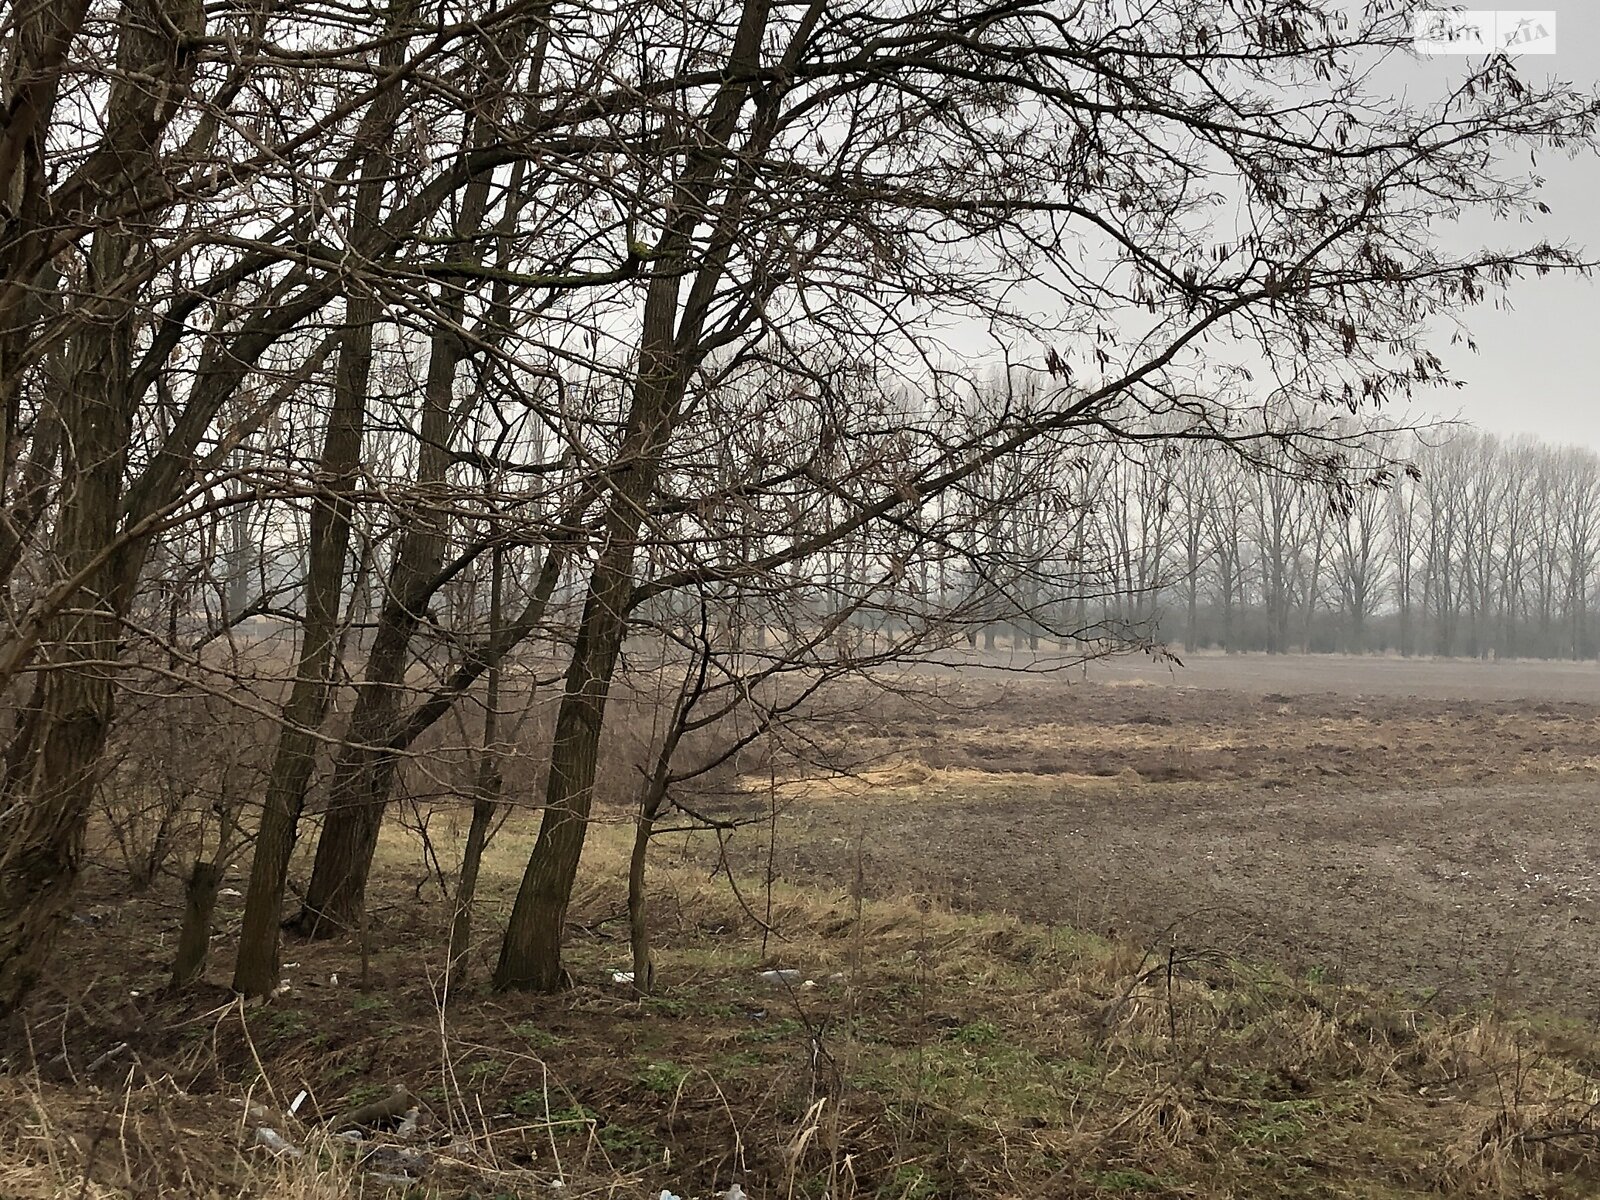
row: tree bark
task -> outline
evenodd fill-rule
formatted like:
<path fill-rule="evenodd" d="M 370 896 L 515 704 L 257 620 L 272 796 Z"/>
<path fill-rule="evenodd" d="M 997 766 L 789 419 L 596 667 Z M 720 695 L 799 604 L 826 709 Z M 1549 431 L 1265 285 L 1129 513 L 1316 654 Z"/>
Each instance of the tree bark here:
<path fill-rule="evenodd" d="M 335 376 L 334 395 L 316 475 L 323 491 L 312 507 L 301 654 L 267 788 L 253 859 L 233 982 L 234 990 L 248 996 L 268 995 L 278 984 L 281 916 L 287 875 L 319 743 L 317 732 L 325 718 L 333 687 L 340 602 L 350 535 L 350 517 L 360 467 L 372 358 L 373 328 L 382 314 L 381 301 L 371 290 L 353 290 L 349 296 Z M 379 225 L 392 166 L 394 133 L 402 102 L 399 89 L 380 94 L 366 132 L 368 141 L 354 203 L 352 227 L 365 237 Z M 380 67 L 393 70 L 405 55 L 406 38 L 394 35 L 380 53 Z M 410 17 L 414 0 L 396 0 L 390 16 L 390 31 L 398 34 Z"/>
<path fill-rule="evenodd" d="M 482 752 L 467 841 L 464 849 L 447 954 L 447 996 L 454 996 L 469 975 L 473 908 L 482 855 L 501 793 L 502 779 L 496 761 L 497 748 L 500 671 L 497 664 L 489 669 L 486 690 Z M 492 561 L 489 632 L 491 638 L 498 634 L 501 620 L 503 572 L 503 551 L 497 547 Z"/>
<path fill-rule="evenodd" d="M 366 882 L 395 773 L 394 755 L 387 747 L 396 736 L 408 650 L 429 599 L 440 582 L 449 529 L 445 515 L 429 509 L 431 495 L 442 493 L 449 465 L 456 373 L 468 350 L 456 330 L 465 315 L 465 292 L 452 285 L 441 291 L 439 305 L 444 316 L 431 338 L 428 376 L 425 385 L 416 483 L 417 503 L 397 549 L 388 589 L 343 749 L 335 766 L 323 828 L 304 905 L 291 925 L 306 936 L 326 936 L 354 928 L 363 906 Z M 481 259 L 479 240 L 491 199 L 491 179 L 485 175 L 469 184 L 453 226 L 465 262 Z M 496 55 L 484 102 L 487 106 L 501 99 L 517 53 Z M 538 76 L 549 31 L 544 26 L 535 49 L 534 77 Z M 481 127 L 464 134 L 463 153 L 489 136 Z"/>
<path fill-rule="evenodd" d="M 208 960 L 214 910 L 223 875 L 224 864 L 220 861 L 195 860 L 185 888 L 185 905 L 177 950 L 172 968 L 171 985 L 173 989 L 182 989 L 202 977 Z"/>
<path fill-rule="evenodd" d="M 630 857 L 627 905 L 633 978 L 632 989 L 635 996 L 646 997 L 653 991 L 653 964 L 650 948 L 647 902 L 645 887 L 647 860 L 658 805 L 647 800 L 641 807 L 636 819 L 635 837 Z"/>
<path fill-rule="evenodd" d="M 290 924 L 296 932 L 308 937 L 332 937 L 356 928 L 363 908 L 365 889 L 400 754 L 439 719 L 483 675 L 539 627 L 569 554 L 567 546 L 555 543 L 548 550 L 533 592 L 515 622 L 472 654 L 455 675 L 419 705 L 393 723 L 394 734 L 375 749 L 369 749 L 365 775 L 354 779 L 367 790 L 350 792 L 355 798 L 330 834 L 326 827 L 318 845 L 312 880 L 303 909 Z"/>
<path fill-rule="evenodd" d="M 136 396 L 129 386 L 135 304 L 126 281 L 145 251 L 138 234 L 120 222 L 96 230 L 89 255 L 88 290 L 98 311 L 74 335 L 60 402 L 64 491 L 57 520 L 56 553 L 63 580 L 79 580 L 79 587 L 46 626 L 44 645 L 48 666 L 36 712 L 17 729 L 22 743 L 6 756 L 14 770 L 0 813 L 0 1013 L 12 1012 L 41 975 L 75 884 L 97 769 L 114 708 L 113 673 L 125 595 L 117 591 L 115 567 L 106 552 L 116 537 Z M 122 28 L 108 110 L 113 115 L 102 143 L 86 165 L 106 163 L 115 205 L 150 191 L 159 140 L 193 78 L 193 41 L 204 29 L 204 10 L 195 0 L 127 0 L 120 12 Z"/>

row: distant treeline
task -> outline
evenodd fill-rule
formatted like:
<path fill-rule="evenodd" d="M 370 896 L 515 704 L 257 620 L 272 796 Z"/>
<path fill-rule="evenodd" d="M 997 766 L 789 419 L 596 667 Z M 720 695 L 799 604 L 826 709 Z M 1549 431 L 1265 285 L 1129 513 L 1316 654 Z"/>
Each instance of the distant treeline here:
<path fill-rule="evenodd" d="M 1097 469 L 1098 501 L 1087 508 L 1085 544 L 1098 550 L 1112 585 L 1104 597 L 1077 603 L 1080 619 L 1143 623 L 1164 641 L 1194 648 L 1276 652 L 1390 652 L 1408 655 L 1593 658 L 1600 653 L 1600 456 L 1591 450 L 1466 431 L 1378 439 L 1373 461 L 1405 461 L 1411 468 L 1376 470 L 1373 484 L 1353 493 L 1333 493 L 1311 480 L 1259 473 L 1237 456 L 1210 445 L 1151 460 L 1109 459 Z"/>

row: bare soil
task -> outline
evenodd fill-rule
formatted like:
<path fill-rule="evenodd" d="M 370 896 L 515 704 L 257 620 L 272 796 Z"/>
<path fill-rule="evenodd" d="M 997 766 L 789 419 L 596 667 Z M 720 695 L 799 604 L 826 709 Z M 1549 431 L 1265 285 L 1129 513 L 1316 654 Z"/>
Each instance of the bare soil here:
<path fill-rule="evenodd" d="M 1600 704 L 1574 699 L 1581 681 L 1600 682 L 1593 665 L 1213 657 L 1177 670 L 1126 663 L 1091 667 L 1088 683 L 1060 675 L 1037 681 L 983 666 L 944 680 L 937 704 L 916 701 L 905 688 L 871 706 L 872 719 L 839 723 L 831 734 L 871 767 L 785 806 L 777 830 L 776 868 L 782 877 L 849 888 L 858 873 L 873 896 L 912 892 L 971 911 L 994 911 L 1179 946 L 1212 948 L 1458 1007 L 1490 1000 L 1600 1019 Z M 754 829 L 743 835 L 754 868 L 765 865 Z"/>
<path fill-rule="evenodd" d="M 1600 700 L 1600 664 L 1590 661 L 1563 661 L 1528 659 L 1403 658 L 1390 655 L 1278 655 L 1181 652 L 1181 666 L 1141 655 L 1106 659 L 1069 670 L 1063 662 L 1061 674 L 1096 682 L 1123 682 L 1236 691 L 1251 694 L 1267 692 L 1326 692 L 1349 696 L 1379 696 L 1466 699 Z M 1037 654 L 1003 651 L 969 654 L 950 664 L 961 673 L 1036 670 L 1042 658 Z"/>

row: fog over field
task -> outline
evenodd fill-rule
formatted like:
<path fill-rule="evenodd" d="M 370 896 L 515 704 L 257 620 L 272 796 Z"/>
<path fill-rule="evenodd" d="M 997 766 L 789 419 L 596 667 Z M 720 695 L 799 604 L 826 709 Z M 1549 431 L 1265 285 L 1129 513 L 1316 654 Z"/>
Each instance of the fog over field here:
<path fill-rule="evenodd" d="M 1235 656 L 1207 652 L 1186 657 L 1180 670 L 1136 656 L 1096 661 L 1088 667 L 1087 678 L 1102 683 L 1131 683 L 1237 691 L 1249 694 L 1269 692 L 1329 693 L 1347 697 L 1416 697 L 1471 700 L 1600 700 L 1600 667 L 1593 663 L 1540 660 L 1489 661 L 1388 656 Z"/>

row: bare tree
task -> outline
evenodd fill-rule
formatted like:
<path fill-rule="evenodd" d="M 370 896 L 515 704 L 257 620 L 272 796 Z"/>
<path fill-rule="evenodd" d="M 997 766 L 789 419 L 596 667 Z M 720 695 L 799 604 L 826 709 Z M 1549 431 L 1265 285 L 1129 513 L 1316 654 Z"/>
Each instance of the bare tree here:
<path fill-rule="evenodd" d="M 18 700 L 0 793 L 0 1005 L 12 1009 L 39 973 L 71 890 L 125 671 L 168 674 L 223 692 L 212 655 L 256 612 L 278 623 L 266 699 L 235 697 L 277 724 L 278 767 L 241 815 L 259 841 L 236 984 L 251 993 L 271 987 L 287 861 L 305 808 L 327 810 L 301 927 L 334 933 L 355 924 L 391 791 L 451 757 L 420 742 L 528 638 L 540 637 L 563 671 L 541 826 L 495 972 L 502 987 L 558 987 L 563 922 L 597 784 L 607 702 L 630 632 L 671 625 L 710 597 L 718 656 L 805 645 L 822 628 L 834 661 L 913 653 L 1003 621 L 1017 642 L 1109 646 L 1153 615 L 1179 529 L 1172 465 L 1199 442 L 1219 461 L 1205 526 L 1231 648 L 1247 592 L 1260 583 L 1274 650 L 1288 649 L 1290 609 L 1323 606 L 1326 507 L 1380 483 L 1336 413 L 1391 404 L 1449 377 L 1424 340 L 1431 324 L 1525 272 L 1581 266 L 1563 247 L 1448 251 L 1431 231 L 1464 211 L 1527 212 L 1539 203 L 1523 150 L 1595 145 L 1593 98 L 1521 79 L 1502 56 L 1431 104 L 1372 91 L 1372 64 L 1410 46 L 1407 13 L 1303 3 L 1273 13 L 1154 0 L 1130 23 L 1118 7 L 962 1 L 582 5 L 364 5 L 26 2 L 7 25 L 0 155 L 0 452 L 0 681 Z M 1591 472 L 1550 471 L 1552 541 L 1572 564 L 1544 594 L 1583 653 L 1594 568 Z M 1423 477 L 1431 541 L 1423 591 L 1445 649 L 1461 606 L 1462 506 Z M 485 554 L 503 562 L 503 611 L 482 601 Z M 462 720 L 459 759 L 490 757 Z"/>
<path fill-rule="evenodd" d="M 52 550 L 58 581 L 42 610 L 14 638 L 47 646 L 47 663 L 8 752 L 0 815 L 0 1008 L 11 1008 L 39 976 L 54 930 L 71 893 L 100 754 L 112 721 L 114 689 L 108 664 L 116 659 L 121 614 L 127 610 L 129 583 L 114 555 L 127 458 L 142 397 L 129 378 L 137 358 L 138 290 L 157 267 L 137 226 L 144 206 L 158 204 L 165 189 L 158 149 L 194 78 L 196 43 L 206 24 L 197 0 L 127 0 L 118 13 L 115 58 L 105 106 L 111 118 L 67 180 L 50 191 L 45 149 L 63 67 L 88 5 L 30 4 L 20 18 L 8 70 L 15 112 L 29 118 L 7 125 L 0 148 L 0 173 L 23 228 L 8 231 L 0 257 L 0 386 L 7 392 L 4 463 L 15 462 L 22 382 L 17 365 L 27 357 L 23 311 L 46 264 L 73 233 L 87 238 L 80 277 L 69 282 L 82 290 L 80 313 L 60 358 L 46 434 L 33 453 L 61 460 L 62 475 L 70 481 L 59 498 Z M 80 214 L 65 231 L 55 226 L 52 212 Z M 44 456 L 33 465 L 48 471 Z"/>
<path fill-rule="evenodd" d="M 366 288 L 348 294 L 323 442 L 317 469 L 320 491 L 311 513 L 300 657 L 258 829 L 234 983 L 235 990 L 250 996 L 268 995 L 279 983 L 278 931 L 284 886 L 304 797 L 315 765 L 316 733 L 325 718 L 334 679 L 340 608 L 350 537 L 350 514 L 362 460 L 362 444 L 369 401 L 374 329 L 383 311 L 378 296 Z M 383 220 L 387 187 L 394 170 L 393 146 L 403 103 L 403 92 L 393 88 L 379 97 L 360 133 L 357 181 L 350 203 L 350 228 L 357 241 L 370 241 Z M 403 32 L 415 17 L 413 0 L 393 0 L 378 70 L 386 74 L 396 69 L 404 59 Z"/>
<path fill-rule="evenodd" d="M 1368 650 L 1367 623 L 1382 601 L 1389 573 L 1385 568 L 1388 546 L 1385 518 L 1386 505 L 1393 502 L 1385 494 L 1393 489 L 1391 484 L 1383 489 L 1372 488 L 1360 490 L 1347 512 L 1336 514 L 1332 522 L 1333 547 L 1331 565 L 1343 623 L 1343 648 L 1348 652 L 1360 654 Z M 1375 464 L 1377 471 L 1386 469 Z"/>
<path fill-rule="evenodd" d="M 1571 447 L 1560 454 L 1560 467 L 1557 517 L 1560 554 L 1565 576 L 1563 594 L 1564 610 L 1568 626 L 1568 648 L 1573 660 L 1589 655 L 1588 608 L 1593 573 L 1600 549 L 1595 542 L 1600 529 L 1600 462 L 1592 451 Z"/>

